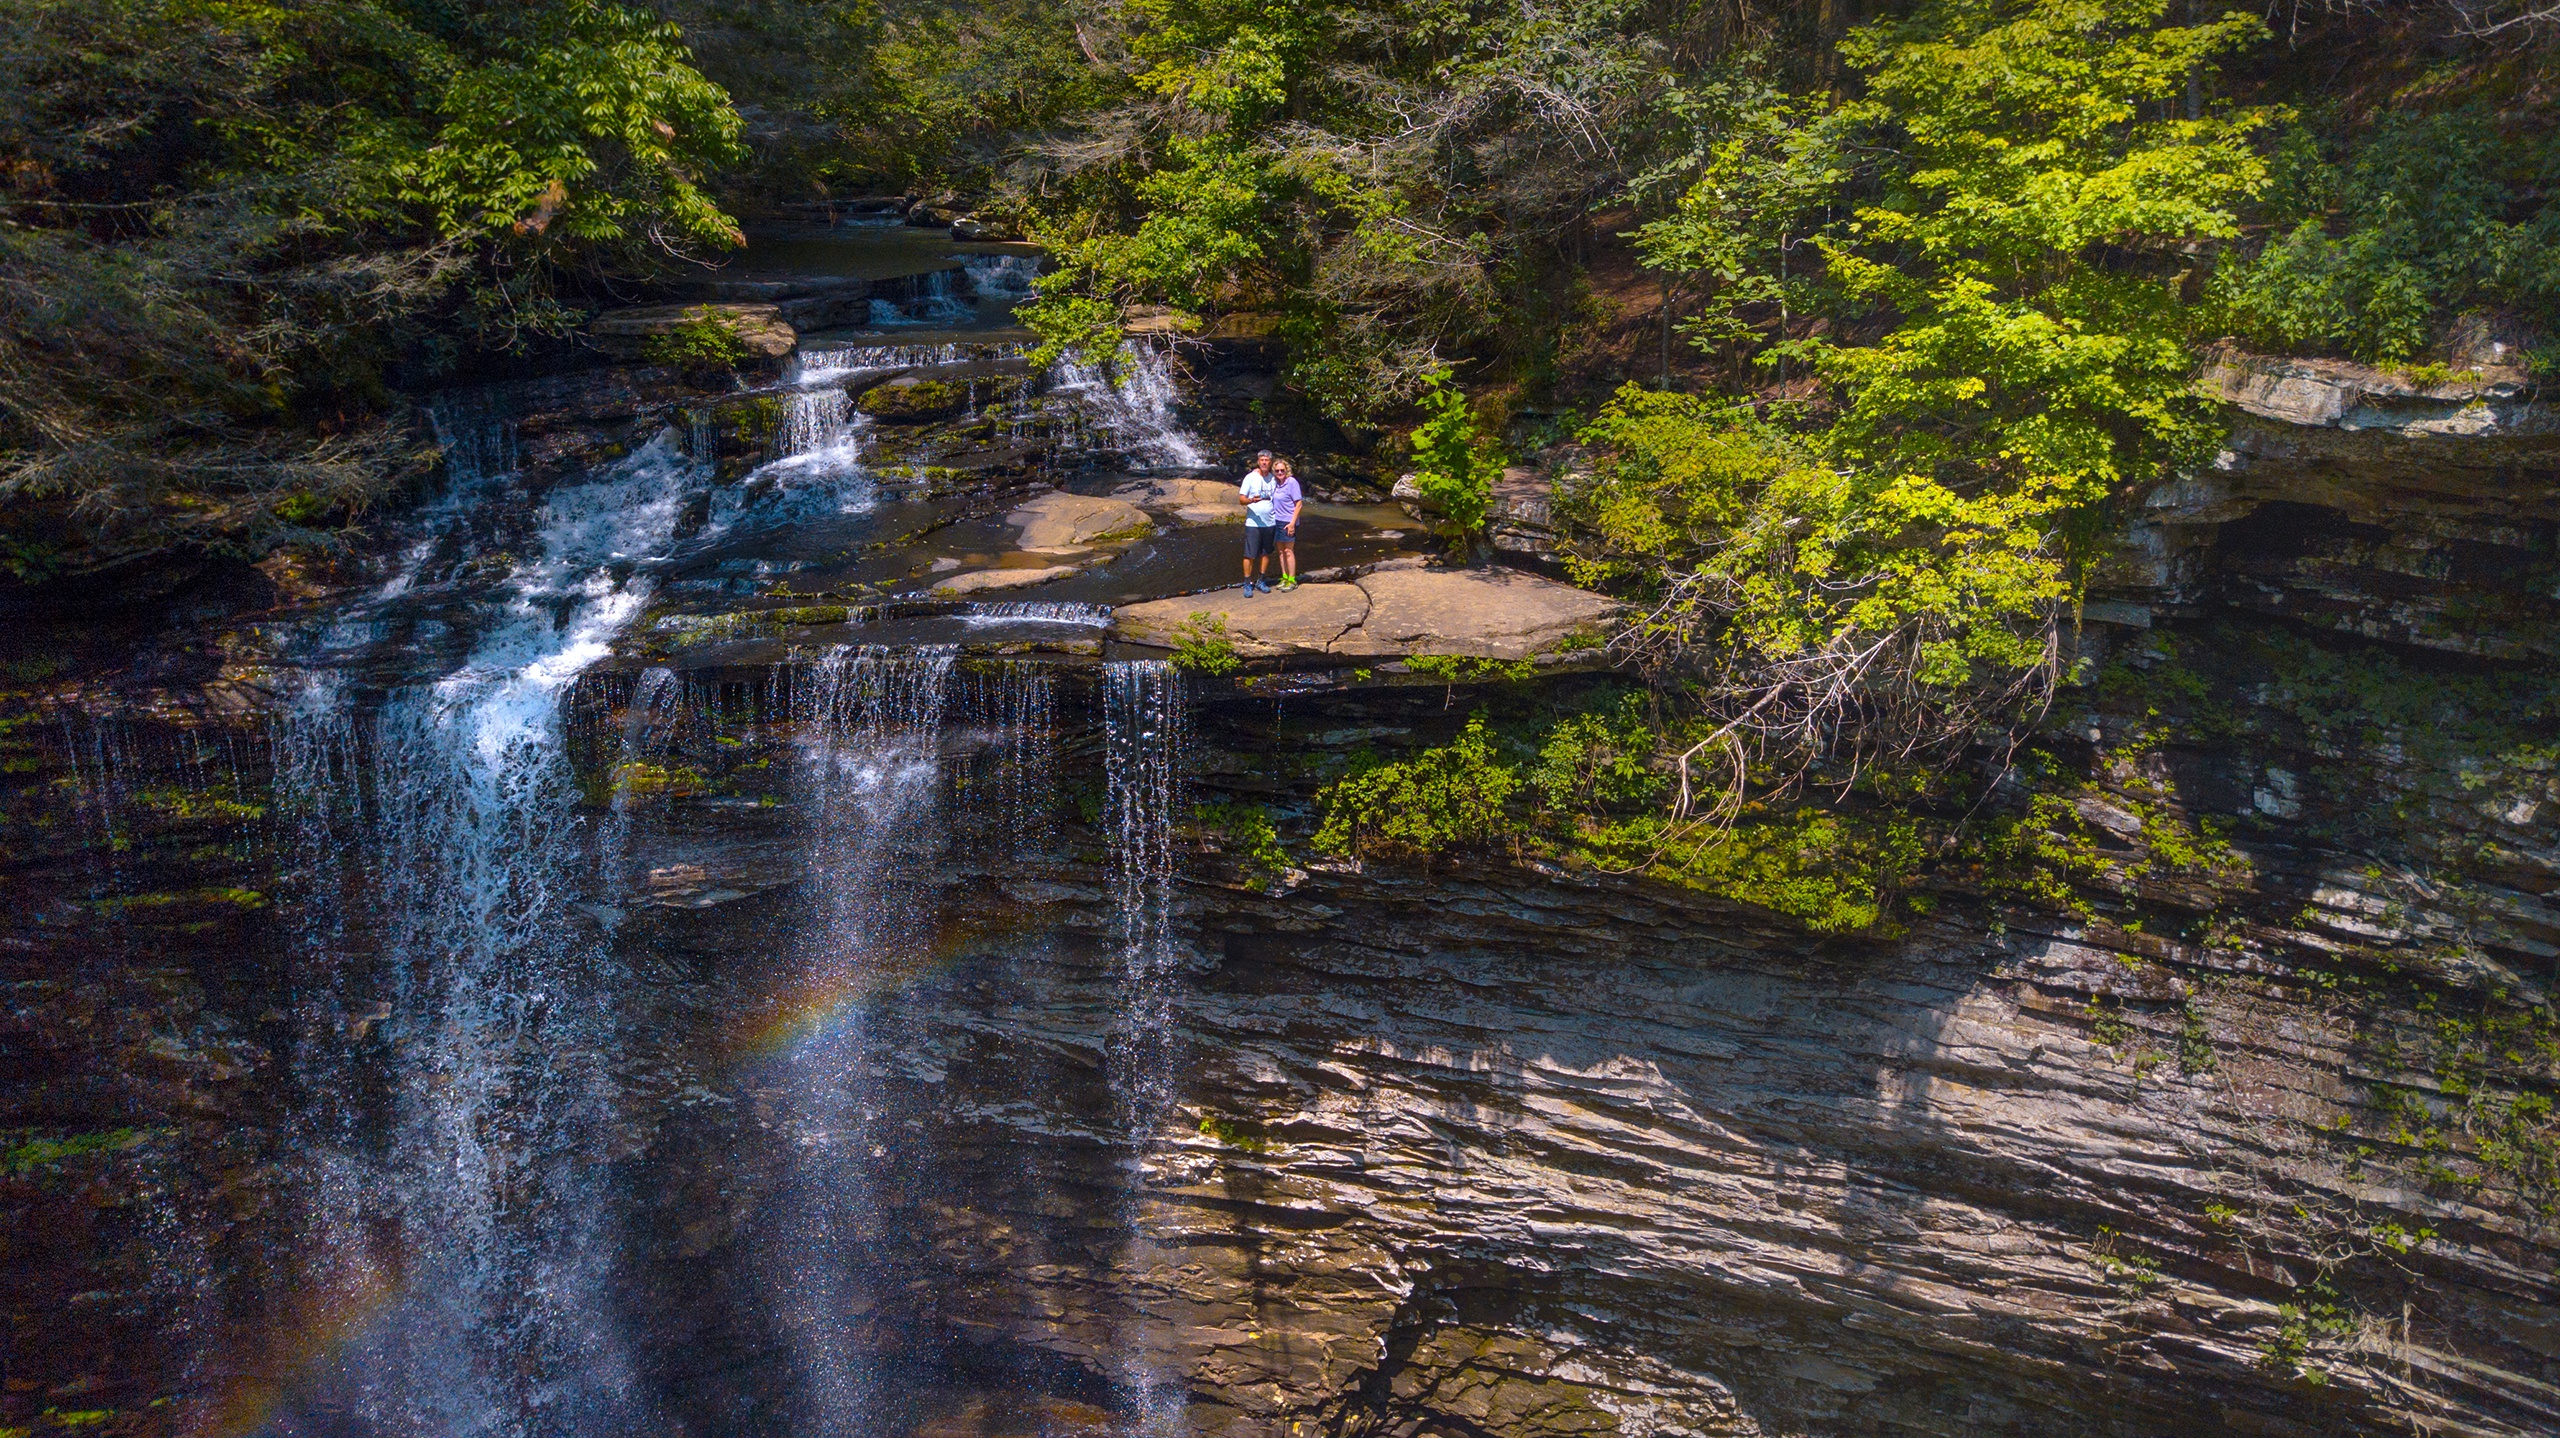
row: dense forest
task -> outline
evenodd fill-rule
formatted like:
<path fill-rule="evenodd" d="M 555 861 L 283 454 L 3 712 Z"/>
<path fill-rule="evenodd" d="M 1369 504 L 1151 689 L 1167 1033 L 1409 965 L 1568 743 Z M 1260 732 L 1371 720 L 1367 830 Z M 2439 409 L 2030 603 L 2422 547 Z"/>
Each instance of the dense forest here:
<path fill-rule="evenodd" d="M 1589 462 L 1558 500 L 1575 527 L 1571 577 L 1633 601 L 1641 617 L 1618 642 L 1645 689 L 1564 724 L 1529 761 L 1544 805 L 1605 862 L 1676 869 L 1761 863 L 1722 836 L 1740 811 L 1825 788 L 1899 814 L 1933 782 L 1928 758 L 2037 713 L 2069 669 L 2063 635 L 2115 504 L 2138 485 L 2210 455 L 2217 430 L 2192 380 L 2210 344 L 2367 361 L 2425 380 L 2496 358 L 2542 369 L 2560 302 L 2552 11 L 2458 0 L 2226 10 L 2171 0 L 1942 0 L 1881 10 L 1637 0 L 1028 3 L 1024 0 L 683 0 L 475 5 L 409 0 L 8 0 L 0 132 L 7 223 L 0 230 L 0 557 L 17 587 L 58 588 L 178 549 L 244 555 L 345 543 L 428 474 L 432 452 L 398 397 L 577 349 L 586 318 L 739 245 L 740 219 L 809 200 L 945 194 L 1046 246 L 1051 269 L 1024 315 L 1048 356 L 1111 353 L 1134 315 L 1178 332 L 1241 323 L 1284 344 L 1289 393 L 1345 444 L 1411 467 L 1462 545 L 1504 463 L 1565 444 Z M 1455 749 L 1371 775 L 1334 805 L 1335 845 L 1435 848 L 1440 824 L 1500 809 L 1522 773 Z M 1789 872 L 1829 865 L 1800 916 L 1843 927 L 1873 918 L 1873 880 L 1924 841 L 1906 823 L 1780 825 Z"/>

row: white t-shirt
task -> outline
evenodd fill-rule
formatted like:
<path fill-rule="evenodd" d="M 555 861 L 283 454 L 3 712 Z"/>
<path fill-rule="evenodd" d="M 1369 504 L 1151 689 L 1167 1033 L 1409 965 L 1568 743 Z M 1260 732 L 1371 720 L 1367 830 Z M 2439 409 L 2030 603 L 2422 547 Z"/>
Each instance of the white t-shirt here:
<path fill-rule="evenodd" d="M 1248 471 L 1240 482 L 1240 498 L 1250 502 L 1246 505 L 1247 525 L 1254 527 L 1270 527 L 1276 523 L 1272 501 L 1275 488 L 1273 479 L 1256 469 Z"/>

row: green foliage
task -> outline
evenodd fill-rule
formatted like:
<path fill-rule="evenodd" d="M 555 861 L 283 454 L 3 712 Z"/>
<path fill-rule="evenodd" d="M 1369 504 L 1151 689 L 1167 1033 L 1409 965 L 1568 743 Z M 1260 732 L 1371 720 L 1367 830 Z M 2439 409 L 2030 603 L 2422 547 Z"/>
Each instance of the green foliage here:
<path fill-rule="evenodd" d="M 1393 415 L 1460 346 L 1484 345 L 1528 363 L 1553 350 L 1553 336 L 1504 327 L 1504 313 L 1531 304 L 1557 267 L 1555 237 L 1606 196 L 1628 164 L 1656 143 L 1645 103 L 1679 48 L 1713 46 L 1722 17 L 1593 0 L 1524 9 L 1451 7 L 1436 0 L 1326 0 L 1302 5 L 1245 0 L 1139 0 L 1086 21 L 1076 33 L 1101 83 L 1122 87 L 1024 165 L 1016 178 L 1035 231 L 1062 265 L 1023 315 L 1054 352 L 1108 353 L 1128 308 L 1163 305 L 1194 321 L 1240 310 L 1276 316 L 1292 385 L 1330 416 L 1369 425 Z"/>
<path fill-rule="evenodd" d="M 1241 667 L 1242 659 L 1229 636 L 1223 616 L 1209 611 L 1194 611 L 1175 634 L 1176 642 L 1171 662 L 1183 671 L 1215 677 L 1231 674 Z"/>
<path fill-rule="evenodd" d="M 1668 781 L 1654 766 L 1660 740 L 1646 695 L 1626 691 L 1584 713 L 1567 716 L 1546 732 L 1526 777 L 1546 814 L 1585 815 L 1626 807 L 1651 808 L 1663 798 Z"/>
<path fill-rule="evenodd" d="M 2501 134 L 2490 113 L 2477 106 L 2440 113 L 2398 111 L 2384 114 L 2359 144 L 2324 143 L 2308 125 L 2289 128 L 2276 153 L 2277 186 L 2268 209 L 2278 231 L 2253 255 L 2222 267 L 2215 288 L 2235 333 L 2264 347 L 2396 363 L 2412 360 L 2432 343 L 2450 315 L 2469 308 L 2511 304 L 2552 320 L 2560 311 L 2560 214 L 2539 206 L 2514 219 L 2535 175 L 2560 154 L 2548 137 L 2523 147 Z"/>
<path fill-rule="evenodd" d="M 1478 427 L 1466 399 L 1443 369 L 1427 376 L 1419 403 L 1426 417 L 1409 438 L 1416 466 L 1414 477 L 1426 505 L 1443 516 L 1448 533 L 1462 538 L 1482 531 L 1493 483 L 1499 478 L 1506 462 L 1497 444 Z"/>
<path fill-rule="evenodd" d="M 705 307 L 692 310 L 681 323 L 645 341 L 643 355 L 651 363 L 691 373 L 734 369 L 753 356 L 749 347 L 718 313 Z"/>
<path fill-rule="evenodd" d="M 599 0 L 462 8 L 415 0 L 9 0 L 0 51 L 0 175 L 13 223 L 0 228 L 0 544 L 21 577 L 62 573 L 182 543 L 243 552 L 323 537 L 306 526 L 356 518 L 417 467 L 417 444 L 387 420 L 386 367 L 562 331 L 581 317 L 560 291 L 564 274 L 736 238 L 698 182 L 735 155 L 740 124 L 723 94 L 692 69 L 676 33 L 637 11 Z"/>
<path fill-rule="evenodd" d="M 2358 1328 L 2354 1311 L 2343 1303 L 2324 1277 L 2314 1283 L 2298 1303 L 2279 1305 L 2279 1329 L 2261 1356 L 2265 1366 L 2318 1386 L 2328 1382 L 2327 1373 L 2310 1359 L 2317 1345 L 2352 1339 Z"/>
<path fill-rule="evenodd" d="M 1793 431 L 1716 399 L 1623 390 L 1583 434 L 1600 462 L 1563 507 L 1588 537 L 1568 559 L 1579 582 L 1615 586 L 1646 600 L 1630 649 L 1657 669 L 1702 672 L 1718 738 L 1737 755 L 1729 794 L 1750 782 L 1792 783 L 1847 730 L 1875 751 L 1906 755 L 1968 740 L 1982 724 L 2010 722 L 2050 686 L 2055 626 L 2109 499 L 2205 452 L 2214 430 L 2190 388 L 2196 323 L 2171 283 L 2193 246 L 2238 233 L 2234 207 L 2265 185 L 2257 110 L 2171 118 L 2183 89 L 2264 30 L 2245 14 L 2167 25 L 2165 0 L 1946 0 L 1850 34 L 1840 53 L 1867 77 L 1860 100 L 1787 95 L 1744 74 L 1701 111 L 1705 133 L 1679 212 L 1639 233 L 1648 261 L 1711 287 L 1700 340 L 1714 347 L 1757 333 L 1740 311 L 1823 306 L 1836 328 L 1883 317 L 1863 343 L 1784 336 L 1772 355 L 1805 355 L 1838 397 L 1828 424 Z M 1782 268 L 1800 239 L 1821 257 L 1818 285 Z"/>
<path fill-rule="evenodd" d="M 1818 267 L 1806 265 L 1809 236 L 1825 224 L 1829 207 L 1854 178 L 1852 135 L 1823 102 L 1788 95 L 1770 78 L 1764 58 L 1751 54 L 1676 95 L 1670 102 L 1701 138 L 1700 150 L 1679 162 L 1677 171 L 1694 176 L 1671 215 L 1645 224 L 1636 233 L 1638 252 L 1647 266 L 1682 276 L 1705 291 L 1679 328 L 1695 347 L 1708 352 L 1759 352 L 1772 361 L 1803 351 L 1787 338 L 1788 320 L 1818 303 Z M 1774 330 L 1777 344 L 1762 345 L 1762 333 Z"/>
<path fill-rule="evenodd" d="M 1197 1125 L 1198 1132 L 1223 1147 L 1254 1155 L 1269 1153 L 1275 1146 L 1270 1139 L 1244 1124 L 1213 1114 L 1204 1114 Z"/>
<path fill-rule="evenodd" d="M 1424 751 L 1405 761 L 1362 766 L 1318 794 L 1323 820 L 1312 841 L 1317 850 L 1334 855 L 1383 856 L 1426 856 L 1457 847 L 1493 844 L 1513 828 L 1503 806 L 1522 782 L 1516 768 L 1498 760 L 1483 718 L 1477 715 L 1453 743 Z"/>
<path fill-rule="evenodd" d="M 1194 818 L 1222 838 L 1222 847 L 1235 857 L 1247 887 L 1265 893 L 1290 869 L 1287 852 L 1264 806 L 1221 800 L 1194 807 Z"/>
<path fill-rule="evenodd" d="M 1884 917 L 1894 889 L 1915 869 L 1922 854 L 1918 824 L 1895 816 L 1830 811 L 1808 806 L 1777 813 L 1751 812 L 1728 828 L 1684 829 L 1652 815 L 1584 832 L 1583 849 L 1623 867 L 1639 863 L 1648 875 L 1785 915 L 1815 932 L 1842 933 L 1872 929 Z"/>
<path fill-rule="evenodd" d="M 151 1138 L 149 1131 L 124 1128 L 114 1130 L 77 1134 L 55 1139 L 27 1136 L 0 1155 L 0 1171 L 14 1177 L 23 1177 L 39 1169 L 49 1168 L 65 1161 L 102 1154 L 129 1151 Z"/>

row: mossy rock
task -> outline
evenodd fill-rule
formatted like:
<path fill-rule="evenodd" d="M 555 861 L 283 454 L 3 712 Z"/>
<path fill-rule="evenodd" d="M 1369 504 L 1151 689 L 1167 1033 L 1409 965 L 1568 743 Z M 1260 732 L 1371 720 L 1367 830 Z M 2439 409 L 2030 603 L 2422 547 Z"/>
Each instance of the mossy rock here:
<path fill-rule="evenodd" d="M 911 424 L 931 422 L 959 414 L 968 408 L 969 397 L 965 386 L 934 380 L 902 379 L 870 389 L 857 401 L 856 408 L 862 413 L 882 422 Z"/>
<path fill-rule="evenodd" d="M 768 611 L 765 617 L 778 624 L 801 626 L 818 626 L 848 623 L 849 609 L 842 605 L 816 605 Z"/>

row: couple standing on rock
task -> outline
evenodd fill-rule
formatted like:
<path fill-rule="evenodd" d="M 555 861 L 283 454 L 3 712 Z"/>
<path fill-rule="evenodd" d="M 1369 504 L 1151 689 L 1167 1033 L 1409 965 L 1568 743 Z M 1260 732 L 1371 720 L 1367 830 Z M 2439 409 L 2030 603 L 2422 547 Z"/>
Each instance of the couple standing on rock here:
<path fill-rule="evenodd" d="M 1288 460 L 1278 460 L 1266 449 L 1240 480 L 1238 501 L 1245 511 L 1244 590 L 1247 594 L 1271 592 L 1275 587 L 1268 581 L 1269 561 L 1276 549 L 1281 569 L 1280 590 L 1297 588 L 1295 541 L 1302 499 L 1302 491 Z"/>

